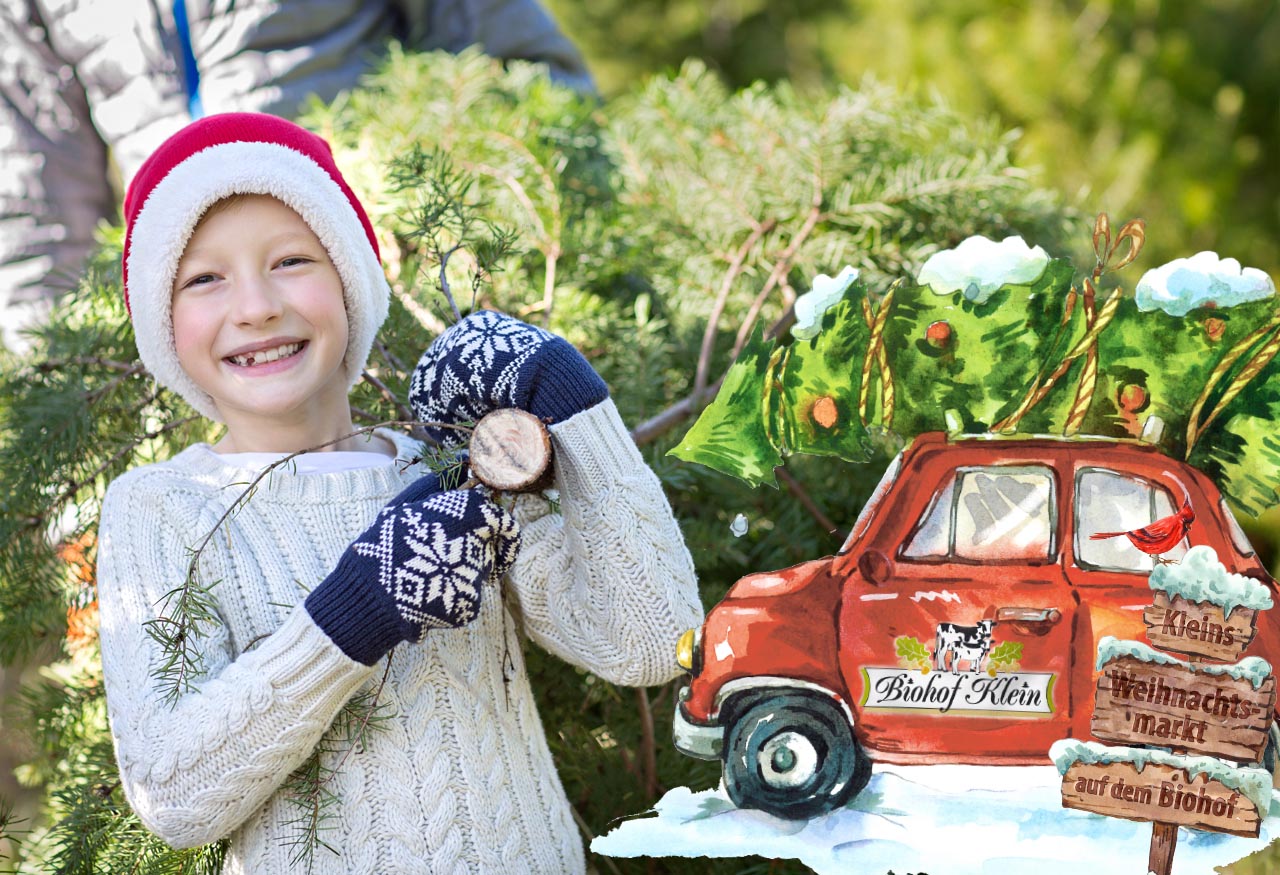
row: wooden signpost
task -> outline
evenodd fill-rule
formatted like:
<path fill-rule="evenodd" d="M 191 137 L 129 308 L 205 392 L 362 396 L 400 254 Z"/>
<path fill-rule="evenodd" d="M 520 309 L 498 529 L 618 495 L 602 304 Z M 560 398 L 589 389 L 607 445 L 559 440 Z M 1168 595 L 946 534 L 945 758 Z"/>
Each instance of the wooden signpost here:
<path fill-rule="evenodd" d="M 1179 582 L 1169 589 L 1199 592 L 1203 600 L 1161 588 L 1180 572 L 1158 569 L 1152 574 L 1153 604 L 1143 612 L 1151 644 L 1192 659 L 1179 659 L 1139 642 L 1103 638 L 1098 647 L 1098 683 L 1091 732 L 1097 739 L 1126 747 L 1068 740 L 1056 743 L 1050 752 L 1063 774 L 1063 807 L 1154 824 L 1148 870 L 1156 875 L 1170 875 L 1179 826 L 1257 838 L 1269 805 L 1272 777 L 1260 767 L 1276 703 L 1276 683 L 1268 663 L 1256 657 L 1239 660 L 1255 633 L 1256 610 L 1271 606 L 1264 585 L 1225 571 L 1209 547 L 1195 547 L 1183 561 L 1212 578 L 1199 588 Z"/>

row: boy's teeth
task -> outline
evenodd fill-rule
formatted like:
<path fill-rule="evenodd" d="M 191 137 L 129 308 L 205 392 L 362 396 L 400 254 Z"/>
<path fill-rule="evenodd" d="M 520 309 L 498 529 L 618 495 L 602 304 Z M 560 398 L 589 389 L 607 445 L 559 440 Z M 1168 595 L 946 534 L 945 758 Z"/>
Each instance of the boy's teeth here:
<path fill-rule="evenodd" d="M 259 351 L 239 356 L 233 356 L 229 359 L 234 363 L 241 366 L 250 366 L 267 363 L 296 353 L 302 346 L 302 342 L 284 345 L 271 349 Z"/>

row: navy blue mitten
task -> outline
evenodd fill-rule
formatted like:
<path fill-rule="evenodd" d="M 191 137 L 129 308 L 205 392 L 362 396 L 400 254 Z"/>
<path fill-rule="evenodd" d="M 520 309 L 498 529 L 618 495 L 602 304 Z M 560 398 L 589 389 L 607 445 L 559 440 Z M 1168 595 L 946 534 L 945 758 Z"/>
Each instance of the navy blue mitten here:
<path fill-rule="evenodd" d="M 304 605 L 316 624 L 352 659 L 370 666 L 400 642 L 418 642 L 429 628 L 455 628 L 468 624 L 478 615 L 483 584 L 491 577 L 505 573 L 515 559 L 520 539 L 517 521 L 479 489 L 439 491 L 439 479 L 429 474 L 407 488 L 381 511 L 373 525 L 347 548 L 332 573 L 309 594 Z"/>
<path fill-rule="evenodd" d="M 473 422 L 496 409 L 512 407 L 522 409 L 550 423 L 560 422 L 607 399 L 608 387 L 577 349 L 560 337 L 506 315 L 484 309 L 468 316 L 440 335 L 425 352 L 412 375 L 409 402 L 419 420 L 452 424 Z M 427 427 L 431 437 L 448 448 L 465 442 L 465 434 L 452 429 Z"/>

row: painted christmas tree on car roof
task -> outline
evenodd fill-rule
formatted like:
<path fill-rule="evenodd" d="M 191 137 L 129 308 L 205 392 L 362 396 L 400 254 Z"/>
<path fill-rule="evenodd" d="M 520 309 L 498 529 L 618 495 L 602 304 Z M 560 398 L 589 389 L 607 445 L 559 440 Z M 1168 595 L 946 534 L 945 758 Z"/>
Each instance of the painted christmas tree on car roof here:
<path fill-rule="evenodd" d="M 814 280 L 812 291 L 797 298 L 789 330 L 748 342 L 712 402 L 672 454 L 755 484 L 774 482 L 774 469 L 795 453 L 859 463 L 895 456 L 837 555 L 743 578 L 680 643 L 677 657 L 690 676 L 675 714 L 675 744 L 685 754 L 723 762 L 725 789 L 733 805 L 804 819 L 852 804 L 878 764 L 951 763 L 1023 765 L 1048 762 L 1052 743 L 1105 731 L 1094 715 L 1095 656 L 1101 651 L 1116 674 L 1108 689 L 1131 709 L 1125 719 L 1162 747 L 1197 746 L 1256 764 L 1276 726 L 1270 664 L 1280 656 L 1280 628 L 1260 616 L 1241 627 L 1275 586 L 1232 514 L 1276 503 L 1280 450 L 1264 424 L 1280 416 L 1280 313 L 1269 277 L 1209 252 L 1146 272 L 1133 295 L 1108 280 L 1142 250 L 1146 225 L 1135 219 L 1114 233 L 1105 214 L 1093 226 L 1095 264 L 1087 275 L 1020 238 L 971 238 L 928 259 L 912 284 L 871 288 L 853 267 Z M 1147 672 L 1186 675 L 1202 688 L 1222 689 L 1205 711 L 1205 689 L 1191 696 L 1200 716 L 1135 715 L 1138 664 Z M 1240 645 L 1225 669 L 1179 661 L 1151 649 L 1164 625 Z M 1254 823 L 1227 830 L 1257 836 L 1258 768 L 1228 766 L 1228 821 L 1255 812 Z M 1215 626 L 1181 608 L 1189 578 L 1237 595 Z M 1145 751 L 1138 759 L 1184 770 L 1183 792 L 1210 766 L 1195 761 L 1173 766 Z M 1080 758 L 1112 756 L 1071 741 Z M 1127 779 L 1117 804 L 1132 804 L 1135 784 Z"/>

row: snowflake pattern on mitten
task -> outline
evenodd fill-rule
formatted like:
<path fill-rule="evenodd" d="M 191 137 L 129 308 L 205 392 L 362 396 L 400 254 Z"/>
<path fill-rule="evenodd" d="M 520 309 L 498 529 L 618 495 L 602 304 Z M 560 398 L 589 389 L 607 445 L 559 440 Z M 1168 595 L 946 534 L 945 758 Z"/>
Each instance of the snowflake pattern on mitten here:
<path fill-rule="evenodd" d="M 494 311 L 477 311 L 459 322 L 431 343 L 416 367 L 410 383 L 409 400 L 416 416 L 422 421 L 452 424 L 473 422 L 491 411 L 506 407 L 520 408 L 550 422 L 558 422 L 607 398 L 608 388 L 581 354 L 567 341 L 544 330 Z M 453 447 L 466 442 L 463 432 L 447 428 L 427 427 L 428 434 L 444 446 Z"/>
<path fill-rule="evenodd" d="M 468 624 L 478 615 L 482 585 L 491 577 L 500 576 L 513 564 L 518 548 L 518 526 L 514 518 L 477 489 L 444 491 L 422 501 L 383 508 L 377 525 L 351 545 L 355 553 L 377 560 L 379 584 L 393 599 L 402 616 L 421 633 L 429 628 L 453 628 Z"/>
<path fill-rule="evenodd" d="M 554 337 L 546 331 L 491 311 L 481 311 L 467 317 L 438 338 L 425 353 L 413 373 L 409 394 L 410 403 L 420 420 L 453 423 L 474 421 L 497 408 L 518 406 L 515 396 L 518 374 L 541 344 Z M 448 429 L 432 429 L 433 435 L 445 446 L 457 446 L 465 441 L 463 433 Z"/>

